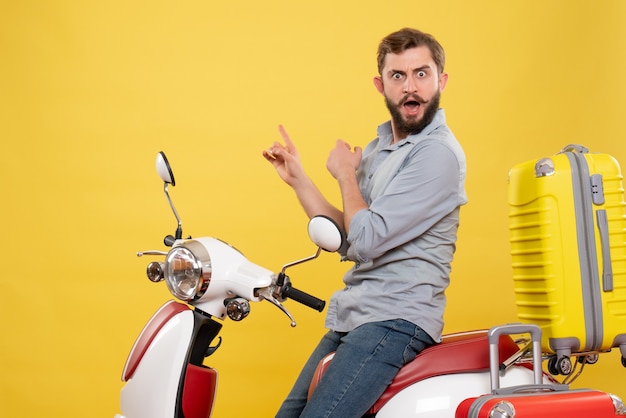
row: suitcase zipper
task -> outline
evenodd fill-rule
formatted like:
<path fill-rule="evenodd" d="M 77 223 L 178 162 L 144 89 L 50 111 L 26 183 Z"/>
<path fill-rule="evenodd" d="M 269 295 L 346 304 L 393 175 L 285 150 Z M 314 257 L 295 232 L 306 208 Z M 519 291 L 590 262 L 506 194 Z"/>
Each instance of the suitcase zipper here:
<path fill-rule="evenodd" d="M 601 296 L 598 273 L 598 262 L 596 251 L 593 210 L 593 199 L 588 165 L 584 154 L 576 152 L 566 152 L 572 171 L 572 181 L 573 185 L 576 226 L 579 252 L 584 315 L 585 319 L 586 338 L 584 351 L 596 351 L 601 345 L 603 338 L 603 325 Z"/>

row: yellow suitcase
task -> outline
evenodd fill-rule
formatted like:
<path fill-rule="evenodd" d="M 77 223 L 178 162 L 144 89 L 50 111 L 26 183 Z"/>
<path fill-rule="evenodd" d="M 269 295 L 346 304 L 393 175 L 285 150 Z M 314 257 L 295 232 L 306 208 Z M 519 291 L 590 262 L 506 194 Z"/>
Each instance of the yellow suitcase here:
<path fill-rule="evenodd" d="M 607 154 L 591 153 L 582 145 L 569 145 L 556 155 L 515 165 L 509 172 L 508 195 L 513 276 L 518 316 L 520 322 L 538 324 L 542 330 L 542 351 L 554 354 L 549 363 L 550 373 L 570 374 L 571 369 L 570 355 L 583 352 L 589 360 L 598 357 L 593 355 L 619 346 L 622 356 L 622 363 L 626 368 L 626 206 L 620 166 L 614 158 Z"/>

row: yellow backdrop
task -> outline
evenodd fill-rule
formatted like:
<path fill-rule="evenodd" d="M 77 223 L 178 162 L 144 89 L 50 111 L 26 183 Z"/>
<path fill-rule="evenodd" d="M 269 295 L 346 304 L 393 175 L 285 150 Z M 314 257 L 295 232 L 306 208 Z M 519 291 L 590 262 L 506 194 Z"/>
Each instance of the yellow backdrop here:
<path fill-rule="evenodd" d="M 382 100 L 370 82 L 376 71 L 375 50 L 381 37 L 406 25 L 434 33 L 447 49 L 450 80 L 442 100 L 451 126 L 467 152 L 469 205 L 464 209 L 447 313 L 446 332 L 483 328 L 515 320 L 508 240 L 506 190 L 508 169 L 517 162 L 552 154 L 568 143 L 584 143 L 593 150 L 611 153 L 626 165 L 624 106 L 626 95 L 626 4 L 623 0 L 587 2 L 570 0 L 394 2 L 350 0 L 286 1 L 163 1 L 1 0 L 0 5 L 0 171 L 3 185 L 1 210 L 3 268 L 0 278 L 0 417 L 112 417 L 118 410 L 121 369 L 129 349 L 145 321 L 169 296 L 163 284 L 150 284 L 143 273 L 148 260 L 135 258 L 135 251 L 161 247 L 162 237 L 176 228 L 153 166 L 157 151 L 166 150 L 179 182 L 172 192 L 188 234 L 217 236 L 237 246 L 251 260 L 273 270 L 314 251 L 305 234 L 306 219 L 293 196 L 260 155 L 278 136 L 276 125 L 283 123 L 299 146 L 306 167 L 322 189 L 338 203 L 337 189 L 324 167 L 326 155 L 337 137 L 362 146 L 375 135 L 375 126 L 387 117 Z M 256 304 L 246 322 L 225 322 L 222 347 L 207 363 L 220 369 L 220 382 L 215 417 L 272 417 L 303 361 L 323 331 L 323 315 L 292 303 L 288 304 L 299 325 L 292 330 L 286 317 L 268 304 Z M 293 269 L 292 276 L 299 287 L 326 298 L 338 287 L 344 267 L 333 254 L 324 254 L 321 260 Z M 600 388 L 626 397 L 625 374 L 615 350 L 586 371 L 574 386 Z"/>

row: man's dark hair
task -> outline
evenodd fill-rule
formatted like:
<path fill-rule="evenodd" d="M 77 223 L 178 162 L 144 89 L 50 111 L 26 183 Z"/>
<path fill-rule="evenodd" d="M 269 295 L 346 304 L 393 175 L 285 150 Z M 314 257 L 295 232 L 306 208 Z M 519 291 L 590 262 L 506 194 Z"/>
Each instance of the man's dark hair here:
<path fill-rule="evenodd" d="M 435 38 L 431 35 L 415 29 L 409 28 L 404 28 L 396 32 L 390 34 L 383 39 L 379 46 L 377 55 L 379 75 L 382 74 L 386 55 L 389 53 L 399 54 L 408 49 L 423 46 L 427 46 L 431 53 L 433 59 L 438 68 L 439 73 L 443 72 L 445 64 L 445 53 L 443 48 Z"/>

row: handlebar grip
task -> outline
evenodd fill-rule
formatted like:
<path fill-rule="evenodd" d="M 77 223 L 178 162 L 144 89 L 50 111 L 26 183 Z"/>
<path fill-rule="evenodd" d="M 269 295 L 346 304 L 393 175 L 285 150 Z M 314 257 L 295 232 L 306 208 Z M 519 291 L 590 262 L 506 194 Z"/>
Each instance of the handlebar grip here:
<path fill-rule="evenodd" d="M 326 302 L 318 298 L 300 290 L 290 286 L 285 293 L 285 296 L 305 305 L 320 312 L 324 309 Z"/>

